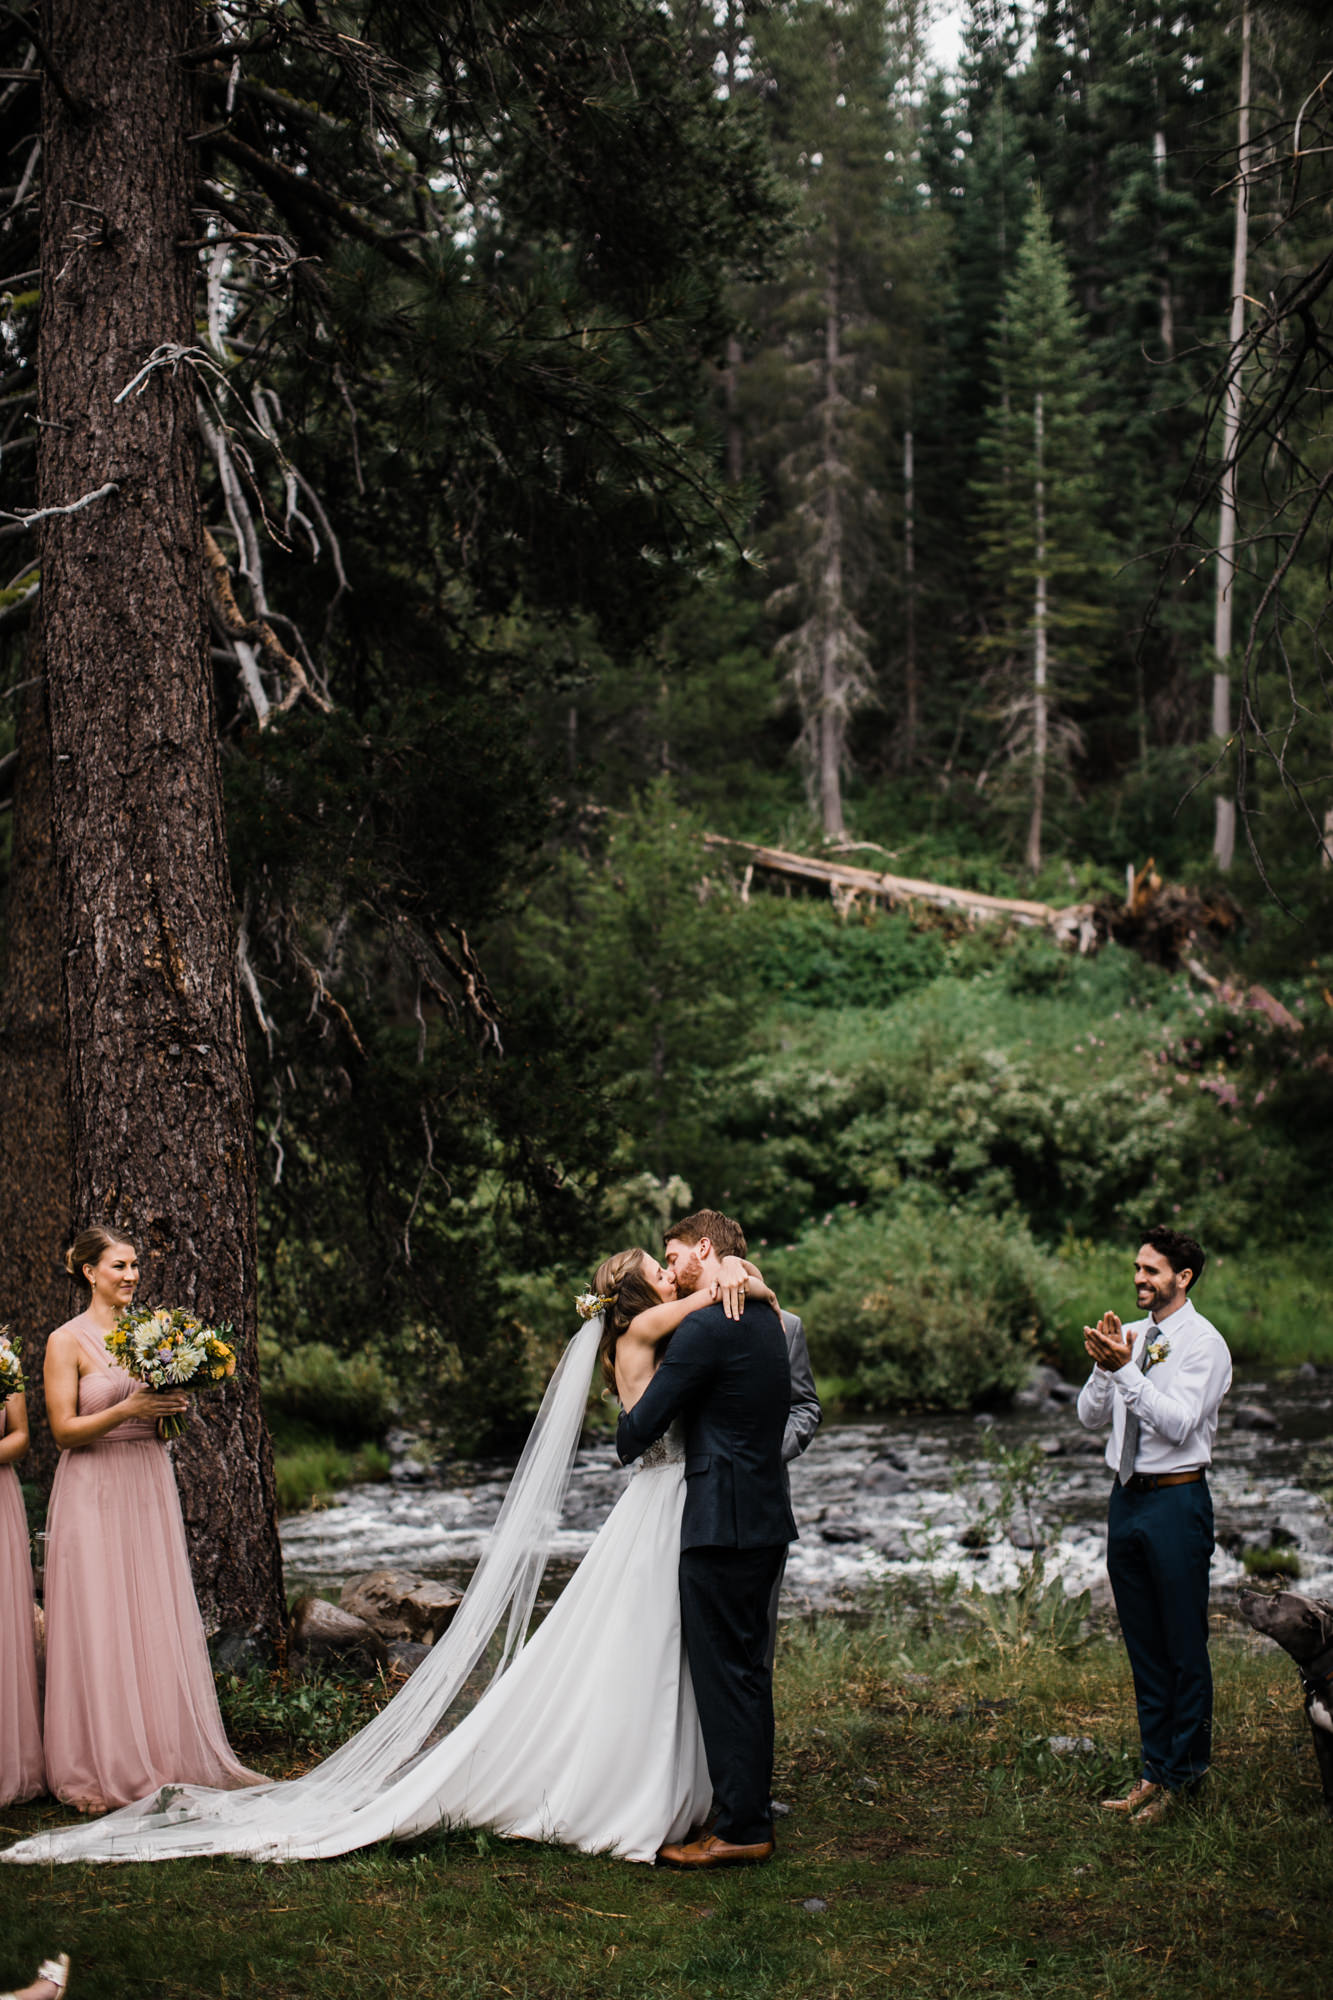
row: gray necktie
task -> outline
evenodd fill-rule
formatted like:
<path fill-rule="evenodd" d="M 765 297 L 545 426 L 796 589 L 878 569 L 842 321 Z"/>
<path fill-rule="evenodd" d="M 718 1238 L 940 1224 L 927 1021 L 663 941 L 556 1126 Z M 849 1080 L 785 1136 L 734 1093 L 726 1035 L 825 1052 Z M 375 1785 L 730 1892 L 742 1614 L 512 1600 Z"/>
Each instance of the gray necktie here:
<path fill-rule="evenodd" d="M 1141 1430 L 1140 1420 L 1135 1411 L 1126 1404 L 1125 1411 L 1125 1422 L 1117 1477 L 1120 1484 L 1125 1487 L 1133 1475 Z M 1131 1341 L 1131 1354 L 1135 1343 Z"/>
<path fill-rule="evenodd" d="M 1140 1420 L 1135 1412 L 1126 1405 L 1125 1422 L 1118 1472 L 1118 1480 L 1122 1487 L 1127 1485 L 1133 1475 L 1141 1429 Z"/>

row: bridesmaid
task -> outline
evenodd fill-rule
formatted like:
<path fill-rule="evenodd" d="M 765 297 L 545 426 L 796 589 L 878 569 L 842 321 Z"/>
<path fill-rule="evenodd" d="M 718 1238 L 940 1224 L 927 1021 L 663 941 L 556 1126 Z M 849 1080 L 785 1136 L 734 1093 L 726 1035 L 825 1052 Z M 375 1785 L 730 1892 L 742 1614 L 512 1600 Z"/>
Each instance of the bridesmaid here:
<path fill-rule="evenodd" d="M 222 1725 L 202 1623 L 194 1596 L 182 1518 L 170 1457 L 156 1430 L 157 1417 L 189 1408 L 186 1393 L 149 1391 L 109 1360 L 104 1338 L 132 1302 L 139 1278 L 135 1248 L 97 1225 L 77 1236 L 65 1265 L 91 1289 L 88 1309 L 50 1334 L 45 1354 L 47 1420 L 61 1453 L 51 1498 L 46 1576 L 47 1665 L 45 1715 L 46 1772 L 50 1790 L 67 1803 L 95 1813 L 140 1799 L 168 1781 L 232 1789 L 261 1781 L 234 1758 Z"/>
<path fill-rule="evenodd" d="M 15 1466 L 28 1453 L 29 1437 L 25 1395 L 17 1392 L 0 1404 L 0 1806 L 32 1799 L 46 1791 L 34 1640 L 34 1601 L 26 1514 Z"/>

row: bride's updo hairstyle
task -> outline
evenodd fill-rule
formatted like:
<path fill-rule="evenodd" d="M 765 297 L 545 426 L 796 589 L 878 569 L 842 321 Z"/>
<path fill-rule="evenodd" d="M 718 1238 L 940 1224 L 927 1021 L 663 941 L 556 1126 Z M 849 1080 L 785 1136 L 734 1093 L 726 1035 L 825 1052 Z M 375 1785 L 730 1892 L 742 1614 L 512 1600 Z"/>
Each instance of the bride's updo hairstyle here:
<path fill-rule="evenodd" d="M 107 1251 L 119 1243 L 133 1248 L 126 1237 L 110 1232 L 99 1223 L 88 1226 L 78 1234 L 65 1254 L 65 1267 L 68 1273 L 81 1283 L 88 1283 L 83 1274 L 86 1264 L 96 1266 Z"/>
<path fill-rule="evenodd" d="M 662 1303 L 661 1297 L 648 1282 L 643 1269 L 646 1253 L 641 1247 L 633 1247 L 614 1254 L 599 1266 L 593 1280 L 593 1291 L 611 1302 L 603 1308 L 603 1330 L 599 1351 L 602 1373 L 608 1389 L 615 1392 L 615 1356 L 618 1339 L 637 1314 Z"/>

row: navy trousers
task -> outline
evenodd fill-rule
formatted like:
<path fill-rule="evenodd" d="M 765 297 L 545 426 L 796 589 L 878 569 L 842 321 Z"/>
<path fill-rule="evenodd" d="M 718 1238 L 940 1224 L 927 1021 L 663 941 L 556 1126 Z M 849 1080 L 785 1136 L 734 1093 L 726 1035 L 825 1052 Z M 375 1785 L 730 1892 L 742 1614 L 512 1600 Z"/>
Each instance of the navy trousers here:
<path fill-rule="evenodd" d="M 1109 1501 L 1107 1567 L 1134 1679 L 1144 1777 L 1175 1792 L 1188 1789 L 1202 1781 L 1210 1763 L 1213 1695 L 1208 1646 L 1208 1593 L 1210 1561 L 1214 1545 L 1212 1501 L 1206 1480 L 1137 1493 L 1114 1484 Z"/>
<path fill-rule="evenodd" d="M 723 1840 L 746 1846 L 771 1838 L 770 1804 L 774 1741 L 771 1663 L 767 1660 L 769 1600 L 787 1550 L 782 1546 L 743 1550 L 706 1546 L 681 1551 L 679 1572 L 682 1626 L 716 1808 L 714 1832 Z"/>

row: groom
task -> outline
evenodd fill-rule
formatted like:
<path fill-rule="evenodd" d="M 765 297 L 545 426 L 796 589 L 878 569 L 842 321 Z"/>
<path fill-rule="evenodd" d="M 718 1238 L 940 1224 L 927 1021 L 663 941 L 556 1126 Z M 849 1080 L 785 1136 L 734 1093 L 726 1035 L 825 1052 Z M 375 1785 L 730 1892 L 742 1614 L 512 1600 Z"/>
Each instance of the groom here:
<path fill-rule="evenodd" d="M 616 1448 L 623 1464 L 636 1459 L 679 1416 L 684 1422 L 686 1492 L 681 1534 L 680 1587 L 683 1631 L 714 1795 L 715 1821 L 710 1836 L 661 1849 L 659 1858 L 676 1867 L 703 1868 L 767 1861 L 774 1851 L 770 1810 L 774 1733 L 771 1667 L 767 1657 L 769 1599 L 796 1530 L 787 1495 L 782 1449 L 792 1394 L 785 1332 L 772 1306 L 749 1300 L 736 1320 L 719 1304 L 695 1312 L 679 1327 L 642 1398 L 619 1419 Z M 695 1248 L 703 1281 L 723 1275 L 713 1240 L 704 1235 Z"/>

